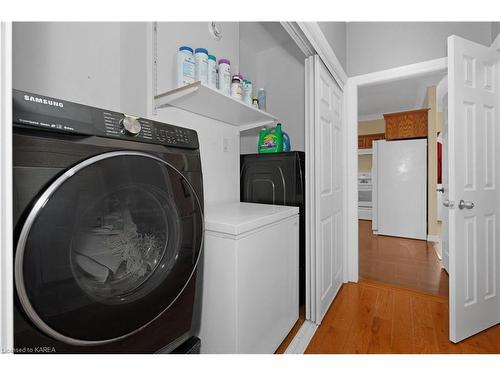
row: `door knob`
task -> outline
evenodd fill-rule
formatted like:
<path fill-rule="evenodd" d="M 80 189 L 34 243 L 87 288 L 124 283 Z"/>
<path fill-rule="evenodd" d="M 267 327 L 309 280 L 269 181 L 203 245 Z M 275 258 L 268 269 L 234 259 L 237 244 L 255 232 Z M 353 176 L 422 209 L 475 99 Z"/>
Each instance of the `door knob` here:
<path fill-rule="evenodd" d="M 444 193 L 445 189 L 443 187 L 441 188 L 437 188 L 436 191 L 439 192 Z"/>
<path fill-rule="evenodd" d="M 461 210 L 465 208 L 467 209 L 471 209 L 474 208 L 474 203 L 469 201 L 460 200 L 458 207 Z"/>
<path fill-rule="evenodd" d="M 453 208 L 454 206 L 454 202 L 447 199 L 445 200 L 444 200 L 442 204 L 443 204 L 444 207 Z"/>

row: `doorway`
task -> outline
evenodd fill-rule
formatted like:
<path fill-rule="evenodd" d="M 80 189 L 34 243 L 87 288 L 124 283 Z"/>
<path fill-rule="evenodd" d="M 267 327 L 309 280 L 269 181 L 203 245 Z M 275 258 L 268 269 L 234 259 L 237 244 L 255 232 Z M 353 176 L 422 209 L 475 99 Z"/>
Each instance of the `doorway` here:
<path fill-rule="evenodd" d="M 439 247 L 441 226 L 437 216 L 438 186 L 441 168 L 437 138 L 442 129 L 443 115 L 438 110 L 438 86 L 447 74 L 441 71 L 360 87 L 358 94 L 358 182 L 359 274 L 360 278 L 389 284 L 443 296 L 448 296 L 448 276 L 443 270 Z"/>

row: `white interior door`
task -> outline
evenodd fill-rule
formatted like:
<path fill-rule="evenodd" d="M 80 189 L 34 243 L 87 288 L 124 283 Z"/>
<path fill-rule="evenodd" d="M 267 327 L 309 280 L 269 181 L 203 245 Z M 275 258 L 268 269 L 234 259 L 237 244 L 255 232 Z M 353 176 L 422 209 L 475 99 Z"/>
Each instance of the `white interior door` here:
<path fill-rule="evenodd" d="M 442 195 L 442 205 L 441 218 L 442 222 L 441 239 L 442 263 L 445 270 L 449 273 L 449 229 L 448 231 L 449 224 L 448 209 L 443 205 L 449 206 L 449 183 L 448 160 L 448 144 L 449 140 L 448 133 L 448 94 L 446 94 L 443 99 L 443 126 L 441 135 L 442 141 Z"/>
<path fill-rule="evenodd" d="M 342 184 L 343 155 L 342 150 L 342 104 L 343 100 L 342 93 L 330 73 L 323 64 L 318 56 L 314 56 L 315 87 L 314 134 L 314 146 L 315 162 L 314 167 L 315 189 L 314 193 L 315 209 L 316 297 L 316 324 L 320 323 L 342 284 L 342 275 L 343 263 L 342 254 L 343 234 L 342 199 L 343 195 Z"/>
<path fill-rule="evenodd" d="M 448 38 L 449 116 L 448 137 L 449 189 L 449 199 L 455 204 L 448 209 L 449 217 L 450 328 L 450 341 L 457 342 L 500 322 L 500 300 L 497 292 L 499 281 L 497 275 L 500 260 L 499 247 L 496 237 L 499 232 L 499 174 L 495 171 L 500 165 L 496 148 L 500 131 L 498 130 L 499 88 L 498 51 L 455 36 Z"/>

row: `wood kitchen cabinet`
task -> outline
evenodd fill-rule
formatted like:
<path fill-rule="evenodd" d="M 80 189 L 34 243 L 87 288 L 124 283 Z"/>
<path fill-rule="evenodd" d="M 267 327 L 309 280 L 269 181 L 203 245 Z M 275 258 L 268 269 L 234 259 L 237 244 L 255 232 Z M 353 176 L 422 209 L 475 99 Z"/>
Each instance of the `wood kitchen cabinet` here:
<path fill-rule="evenodd" d="M 384 114 L 385 126 L 385 136 L 387 140 L 405 139 L 426 138 L 428 133 L 428 113 L 429 109 L 421 109 L 417 110 L 386 114 Z"/>
<path fill-rule="evenodd" d="M 358 149 L 368 149 L 372 148 L 372 143 L 373 141 L 385 139 L 385 134 L 383 133 L 378 133 L 374 134 L 370 134 L 362 135 L 358 136 Z"/>

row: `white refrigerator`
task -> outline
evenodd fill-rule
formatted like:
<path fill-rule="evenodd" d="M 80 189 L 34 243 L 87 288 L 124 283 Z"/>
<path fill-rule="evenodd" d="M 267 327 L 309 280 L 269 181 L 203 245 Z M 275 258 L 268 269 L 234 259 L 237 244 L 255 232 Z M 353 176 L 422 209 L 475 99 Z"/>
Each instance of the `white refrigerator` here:
<path fill-rule="evenodd" d="M 373 142 L 372 180 L 373 186 L 372 230 L 375 234 L 426 240 L 427 236 L 427 139 L 415 139 L 414 140 L 382 141 Z"/>

